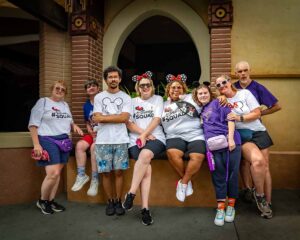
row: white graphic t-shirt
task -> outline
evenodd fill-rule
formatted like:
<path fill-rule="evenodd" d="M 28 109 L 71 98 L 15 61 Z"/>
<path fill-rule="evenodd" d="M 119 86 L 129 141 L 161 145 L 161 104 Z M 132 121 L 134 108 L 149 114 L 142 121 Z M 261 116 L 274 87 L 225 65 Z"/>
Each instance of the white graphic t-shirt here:
<path fill-rule="evenodd" d="M 60 101 L 58 102 L 54 101 L 49 98 L 40 98 L 32 109 L 28 126 L 38 126 L 38 135 L 43 136 L 54 136 L 64 134 L 69 134 L 71 130 L 71 125 L 73 122 L 72 116 L 68 104 L 64 101 Z"/>
<path fill-rule="evenodd" d="M 187 113 L 183 111 L 178 107 L 176 107 L 176 103 L 172 103 L 169 101 L 164 102 L 164 108 L 162 116 L 162 125 L 164 130 L 166 134 L 166 139 L 180 138 L 188 142 L 199 140 L 204 140 L 203 129 L 201 128 L 200 119 L 197 117 L 193 117 L 193 114 Z M 191 94 L 187 94 L 182 101 L 192 104 L 197 112 L 196 115 L 199 115 L 201 111 L 201 107 L 198 106 L 193 100 Z M 170 111 L 166 111 L 167 108 Z"/>
<path fill-rule="evenodd" d="M 246 89 L 241 89 L 243 90 L 238 90 L 234 97 L 230 98 L 227 98 L 229 105 L 229 106 L 234 113 L 238 115 L 244 115 L 249 113 L 253 110 L 260 107 L 260 106 L 253 94 L 248 90 Z M 249 129 L 255 131 L 264 131 L 266 130 L 265 126 L 261 123 L 260 119 L 256 119 L 256 120 L 249 122 L 240 122 L 238 121 L 234 124 L 236 124 L 236 129 Z"/>
<path fill-rule="evenodd" d="M 120 91 L 114 94 L 110 93 L 106 91 L 103 91 L 95 96 L 94 103 L 94 113 L 100 113 L 104 115 L 109 115 L 120 114 L 123 112 L 131 113 L 131 97 L 122 91 Z M 99 123 L 98 126 L 97 136 L 96 140 L 96 144 L 118 144 L 129 143 L 129 139 L 127 129 L 125 123 Z"/>
<path fill-rule="evenodd" d="M 147 127 L 151 122 L 154 117 L 162 118 L 161 117 L 163 109 L 163 99 L 161 96 L 153 95 L 152 97 L 147 100 L 143 100 L 139 97 L 132 99 L 132 112 L 131 121 L 138 125 L 141 129 L 146 129 Z M 161 125 L 159 125 L 153 130 L 152 134 L 155 138 L 159 140 L 163 143 L 165 144 L 165 136 Z M 130 135 L 130 143 L 129 147 L 135 146 L 136 145 L 136 141 L 139 134 L 130 132 L 129 137 Z"/>

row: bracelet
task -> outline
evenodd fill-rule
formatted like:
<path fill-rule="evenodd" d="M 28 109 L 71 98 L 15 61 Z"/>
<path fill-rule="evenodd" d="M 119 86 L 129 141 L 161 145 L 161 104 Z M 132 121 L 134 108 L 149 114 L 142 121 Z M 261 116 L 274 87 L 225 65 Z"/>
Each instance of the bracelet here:
<path fill-rule="evenodd" d="M 240 122 L 244 122 L 244 116 L 242 115 L 240 115 Z"/>

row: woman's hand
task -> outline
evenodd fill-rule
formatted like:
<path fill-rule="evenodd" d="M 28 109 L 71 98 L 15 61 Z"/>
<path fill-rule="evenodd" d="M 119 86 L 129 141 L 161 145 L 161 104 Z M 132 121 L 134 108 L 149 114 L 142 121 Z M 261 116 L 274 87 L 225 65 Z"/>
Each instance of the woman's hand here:
<path fill-rule="evenodd" d="M 147 140 L 155 140 L 156 139 L 154 135 L 150 134 L 146 139 Z"/>
<path fill-rule="evenodd" d="M 40 157 L 42 154 L 43 149 L 41 145 L 38 143 L 39 144 L 34 144 L 34 149 L 33 147 L 34 153 L 34 155 L 38 157 Z"/>
<path fill-rule="evenodd" d="M 216 98 L 219 100 L 220 105 L 224 107 L 225 106 L 226 106 L 228 102 L 226 96 L 225 95 L 221 95 Z"/>
<path fill-rule="evenodd" d="M 228 145 L 229 151 L 231 151 L 235 149 L 236 147 L 236 145 L 234 139 L 228 139 Z"/>
<path fill-rule="evenodd" d="M 240 120 L 240 116 L 235 114 L 235 113 L 232 112 L 227 115 L 227 120 L 232 121 L 239 121 Z"/>
<path fill-rule="evenodd" d="M 83 136 L 83 132 L 80 127 L 75 124 L 73 124 L 73 132 L 79 134 L 81 136 Z"/>
<path fill-rule="evenodd" d="M 145 146 L 147 140 L 145 135 L 144 134 L 140 134 L 138 138 L 140 141 L 140 146 L 139 147 L 141 148 Z"/>

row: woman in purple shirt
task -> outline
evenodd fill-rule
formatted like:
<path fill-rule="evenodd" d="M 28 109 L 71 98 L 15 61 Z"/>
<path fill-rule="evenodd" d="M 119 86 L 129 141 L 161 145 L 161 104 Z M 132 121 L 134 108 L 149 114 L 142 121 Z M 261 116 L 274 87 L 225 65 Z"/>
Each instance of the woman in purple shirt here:
<path fill-rule="evenodd" d="M 235 215 L 235 201 L 238 196 L 238 175 L 241 156 L 241 142 L 240 137 L 237 131 L 235 131 L 235 121 L 227 121 L 227 115 L 231 112 L 230 108 L 226 106 L 224 107 L 220 105 L 219 100 L 215 99 L 209 87 L 205 85 L 201 85 L 193 91 L 193 98 L 196 103 L 203 107 L 202 110 L 201 115 L 203 122 L 204 135 L 206 142 L 210 138 L 222 135 L 226 137 L 228 143 L 228 147 L 212 151 L 215 163 L 215 169 L 212 173 L 212 178 L 216 193 L 217 205 L 217 211 L 214 223 L 219 226 L 223 226 L 224 222 L 233 222 Z M 225 201 L 228 196 L 228 204 L 225 212 Z M 208 150 L 210 147 L 208 144 Z"/>

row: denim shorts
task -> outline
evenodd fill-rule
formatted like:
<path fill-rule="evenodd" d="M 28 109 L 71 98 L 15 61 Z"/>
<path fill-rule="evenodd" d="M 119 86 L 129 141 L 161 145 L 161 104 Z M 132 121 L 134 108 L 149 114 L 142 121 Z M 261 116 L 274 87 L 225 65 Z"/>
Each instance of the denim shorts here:
<path fill-rule="evenodd" d="M 156 139 L 157 140 L 151 140 L 147 141 L 144 147 L 140 149 L 140 148 L 137 147 L 137 145 L 130 147 L 129 150 L 130 157 L 134 159 L 135 160 L 137 160 L 141 151 L 144 149 L 146 149 L 150 150 L 154 154 L 154 158 L 159 154 L 164 151 L 165 151 L 165 146 L 161 141 Z"/>
<path fill-rule="evenodd" d="M 49 141 L 50 140 L 45 139 L 41 136 L 37 136 L 39 137 L 40 146 L 41 144 L 42 148 L 48 152 L 50 160 L 48 161 L 40 160 L 35 163 L 39 166 L 45 166 L 59 164 L 66 164 L 68 161 L 69 156 L 69 152 L 65 153 L 65 152 L 60 151 L 59 147 L 54 143 Z M 63 135 L 52 136 L 50 137 L 58 140 L 60 139 L 63 139 L 68 138 L 68 135 L 66 134 L 61 134 Z"/>
<path fill-rule="evenodd" d="M 124 144 L 96 144 L 95 147 L 95 151 L 98 170 L 99 173 L 107 172 L 111 172 L 113 170 L 124 170 L 128 169 L 129 164 L 128 149 L 128 144 L 126 143 Z"/>
<path fill-rule="evenodd" d="M 251 140 L 250 141 L 257 145 L 258 148 L 261 149 L 265 149 L 273 145 L 273 142 L 267 131 L 257 131 L 255 132 L 254 132 Z"/>

